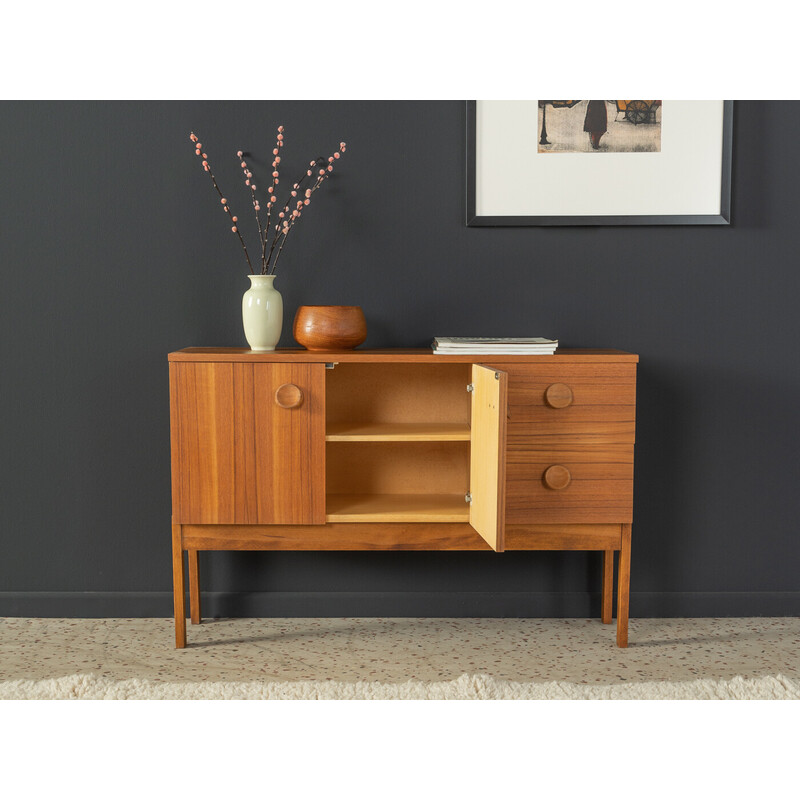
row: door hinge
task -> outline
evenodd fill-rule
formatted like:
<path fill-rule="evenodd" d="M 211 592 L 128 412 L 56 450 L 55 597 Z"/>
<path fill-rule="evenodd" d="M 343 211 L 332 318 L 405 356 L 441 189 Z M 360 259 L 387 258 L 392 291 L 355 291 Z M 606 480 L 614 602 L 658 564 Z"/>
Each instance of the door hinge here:
<path fill-rule="evenodd" d="M 465 493 L 465 502 L 469 504 L 472 502 L 472 496 L 470 492 Z"/>
<path fill-rule="evenodd" d="M 326 369 L 333 370 L 338 362 L 328 362 L 324 365 Z"/>
<path fill-rule="evenodd" d="M 471 383 L 467 385 L 466 389 L 468 393 L 470 393 L 474 391 L 474 385 Z"/>

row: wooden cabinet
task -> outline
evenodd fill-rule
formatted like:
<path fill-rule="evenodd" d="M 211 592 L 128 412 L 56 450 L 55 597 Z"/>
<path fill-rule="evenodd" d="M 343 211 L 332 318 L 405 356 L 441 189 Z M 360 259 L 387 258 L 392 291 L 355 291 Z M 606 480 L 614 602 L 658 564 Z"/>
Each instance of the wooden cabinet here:
<path fill-rule="evenodd" d="M 576 549 L 604 551 L 601 619 L 610 623 L 614 551 L 620 553 L 617 644 L 626 647 L 635 405 L 636 355 L 613 351 L 559 350 L 555 356 L 440 356 L 418 349 L 319 353 L 291 349 L 257 354 L 241 349 L 190 348 L 170 354 L 170 384 L 176 645 L 185 646 L 184 551 L 188 552 L 191 621 L 201 621 L 197 551 L 233 549 L 271 550 L 452 549 Z"/>

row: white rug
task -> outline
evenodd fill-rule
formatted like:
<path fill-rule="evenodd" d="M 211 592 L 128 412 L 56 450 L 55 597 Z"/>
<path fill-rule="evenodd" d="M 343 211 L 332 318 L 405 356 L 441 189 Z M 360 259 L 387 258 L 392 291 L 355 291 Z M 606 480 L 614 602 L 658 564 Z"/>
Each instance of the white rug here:
<path fill-rule="evenodd" d="M 141 700 L 370 700 L 541 700 L 564 699 L 609 700 L 775 700 L 800 699 L 800 683 L 781 675 L 752 678 L 736 677 L 730 680 L 698 680 L 683 682 L 649 682 L 608 685 L 587 685 L 564 682 L 524 683 L 498 679 L 485 675 L 464 675 L 452 681 L 430 682 L 412 680 L 402 683 L 316 681 L 278 682 L 207 682 L 165 683 L 136 679 L 118 681 L 93 674 L 77 674 L 54 679 L 36 680 L 17 680 L 0 682 L 0 700 L 40 699 Z"/>

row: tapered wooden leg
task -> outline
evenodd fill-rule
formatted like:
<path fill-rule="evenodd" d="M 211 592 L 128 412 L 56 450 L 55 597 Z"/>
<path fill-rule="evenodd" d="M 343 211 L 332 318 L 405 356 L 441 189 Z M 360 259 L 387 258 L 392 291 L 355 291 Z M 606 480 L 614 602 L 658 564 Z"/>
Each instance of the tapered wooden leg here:
<path fill-rule="evenodd" d="M 614 550 L 605 550 L 603 553 L 603 567 L 601 613 L 601 619 L 603 624 L 610 624 L 612 619 L 613 583 L 614 559 Z"/>
<path fill-rule="evenodd" d="M 200 624 L 201 620 L 201 604 L 199 583 L 198 560 L 198 550 L 187 550 L 188 560 L 189 587 L 191 620 L 192 624 Z"/>
<path fill-rule="evenodd" d="M 176 648 L 184 648 L 186 644 L 185 594 L 185 580 L 181 530 L 181 526 L 172 524 L 172 549 L 173 571 L 174 605 L 175 627 Z"/>
<path fill-rule="evenodd" d="M 628 647 L 629 592 L 630 576 L 631 532 L 631 524 L 623 524 L 621 534 L 621 546 L 618 566 L 617 591 L 617 645 L 622 648 Z"/>

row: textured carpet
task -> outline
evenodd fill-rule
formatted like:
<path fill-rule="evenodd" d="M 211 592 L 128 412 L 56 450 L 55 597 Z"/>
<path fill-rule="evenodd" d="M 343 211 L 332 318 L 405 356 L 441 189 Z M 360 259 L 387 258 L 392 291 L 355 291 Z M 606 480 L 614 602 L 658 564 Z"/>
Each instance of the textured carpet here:
<path fill-rule="evenodd" d="M 629 649 L 616 648 L 614 626 L 587 619 L 292 618 L 207 620 L 189 629 L 189 647 L 175 650 L 172 619 L 82 619 L 0 618 L 0 681 L 39 680 L 75 675 L 97 675 L 115 681 L 138 679 L 164 683 L 219 683 L 324 681 L 398 684 L 405 681 L 452 682 L 464 675 L 486 675 L 502 681 L 542 684 L 555 681 L 571 684 L 610 685 L 704 680 L 723 681 L 781 675 L 800 683 L 800 618 L 632 619 Z"/>
<path fill-rule="evenodd" d="M 401 683 L 324 681 L 260 682 L 193 682 L 175 683 L 155 682 L 142 679 L 114 680 L 91 674 L 83 674 L 43 680 L 15 680 L 0 682 L 0 700 L 38 699 L 187 700 L 197 699 L 268 700 L 534 700 L 567 699 L 626 700 L 773 700 L 800 699 L 800 682 L 779 675 L 754 678 L 735 677 L 729 680 L 699 680 L 675 682 L 662 681 L 611 685 L 589 685 L 564 682 L 524 683 L 494 678 L 487 675 L 467 675 L 448 681 L 409 681 Z"/>

